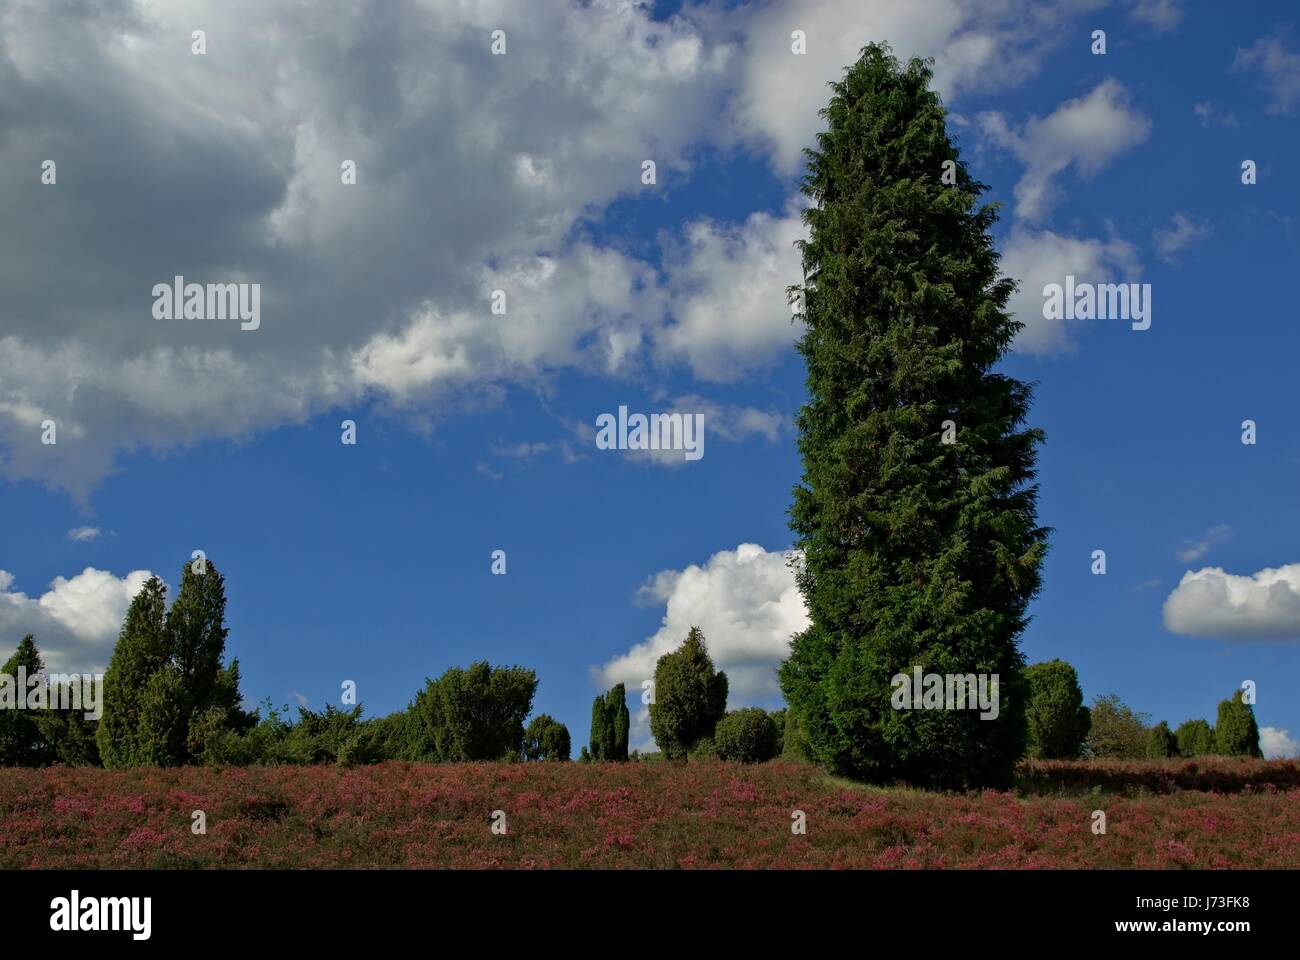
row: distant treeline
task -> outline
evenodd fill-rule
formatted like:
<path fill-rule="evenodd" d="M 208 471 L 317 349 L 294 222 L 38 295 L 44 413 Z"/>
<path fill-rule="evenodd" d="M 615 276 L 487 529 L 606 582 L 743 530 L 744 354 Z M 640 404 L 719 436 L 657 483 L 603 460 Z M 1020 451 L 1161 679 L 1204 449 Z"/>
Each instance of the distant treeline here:
<path fill-rule="evenodd" d="M 211 560 L 186 564 L 176 598 L 168 608 L 163 582 L 152 577 L 131 602 L 103 683 L 98 721 L 75 709 L 13 709 L 20 676 L 45 684 L 39 703 L 77 702 L 42 678 L 44 667 L 33 637 L 25 637 L 0 671 L 0 735 L 0 766 L 101 765 L 108 767 L 281 764 L 369 764 L 392 760 L 424 762 L 503 761 L 569 761 L 572 750 L 569 729 L 548 715 L 530 716 L 538 681 L 533 669 L 480 662 L 430 678 L 406 708 L 383 717 L 363 718 L 361 704 L 315 711 L 299 706 L 296 719 L 267 699 L 257 711 L 242 708 L 238 660 L 225 664 L 225 580 Z M 589 741 L 578 758 L 585 762 L 656 758 L 670 761 L 714 759 L 752 763 L 776 758 L 811 759 L 798 714 L 749 708 L 727 712 L 727 674 L 715 670 L 700 629 L 692 628 L 681 646 L 658 660 L 649 707 L 650 729 L 660 752 L 645 757 L 629 749 L 630 715 L 623 683 L 594 699 Z M 1182 757 L 1209 755 L 1261 756 L 1253 709 L 1239 691 L 1219 705 L 1216 725 L 1194 718 L 1171 731 L 1167 723 L 1154 724 L 1110 694 L 1085 707 L 1075 668 L 1062 660 L 1028 666 L 1027 756 L 1040 759 Z"/>

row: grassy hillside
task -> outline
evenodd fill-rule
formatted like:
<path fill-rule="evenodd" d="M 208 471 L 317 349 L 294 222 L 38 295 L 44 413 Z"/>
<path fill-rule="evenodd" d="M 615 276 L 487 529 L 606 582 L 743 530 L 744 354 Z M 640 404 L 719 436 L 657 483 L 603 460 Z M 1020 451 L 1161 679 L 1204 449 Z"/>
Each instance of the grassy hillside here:
<path fill-rule="evenodd" d="M 836 780 L 809 766 L 782 761 L 751 767 L 713 763 L 379 765 L 372 767 L 185 768 L 114 771 L 92 768 L 0 769 L 0 868 L 121 867 L 789 868 L 1056 867 L 1300 867 L 1300 764 L 1280 761 L 1218 760 L 1153 763 L 1055 763 L 1023 766 L 1025 793 L 946 794 L 864 787 Z M 490 820 L 497 809 L 506 813 L 506 834 L 493 835 Z M 1092 811 L 1105 810 L 1107 833 L 1092 833 Z M 207 835 L 192 833 L 192 813 L 205 811 Z M 806 813 L 807 834 L 792 834 L 792 813 Z"/>

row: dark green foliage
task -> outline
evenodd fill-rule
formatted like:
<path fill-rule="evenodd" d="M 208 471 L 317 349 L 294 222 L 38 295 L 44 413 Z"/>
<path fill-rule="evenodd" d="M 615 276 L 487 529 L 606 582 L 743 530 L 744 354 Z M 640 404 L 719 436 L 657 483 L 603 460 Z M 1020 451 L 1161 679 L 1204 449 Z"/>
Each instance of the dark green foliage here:
<path fill-rule="evenodd" d="M 45 667 L 32 637 L 28 635 L 21 640 L 15 652 L 0 670 L 8 678 L 0 680 L 4 687 L 0 703 L 0 766 L 39 766 L 53 762 L 56 756 L 55 748 L 48 738 L 48 731 L 39 721 L 44 711 L 28 710 L 30 686 L 28 681 L 39 676 Z M 24 668 L 23 683 L 19 684 L 19 668 Z M 25 709 L 16 709 L 20 702 Z"/>
<path fill-rule="evenodd" d="M 693 761 L 700 761 L 717 760 L 719 756 L 715 741 L 711 735 L 700 735 L 691 743 L 686 752 L 686 759 Z"/>
<path fill-rule="evenodd" d="M 684 760 L 697 740 L 711 737 L 718 721 L 725 713 L 728 686 L 725 672 L 715 672 L 701 630 L 692 626 L 681 648 L 659 658 L 656 668 L 654 701 L 649 708 L 651 733 L 668 760 Z"/>
<path fill-rule="evenodd" d="M 781 756 L 785 760 L 808 761 L 812 759 L 809 750 L 808 744 L 797 714 L 793 709 L 787 709 L 786 713 Z"/>
<path fill-rule="evenodd" d="M 165 587 L 156 576 L 145 583 L 130 605 L 103 682 L 103 712 L 97 734 L 101 759 L 106 767 L 128 767 L 141 765 L 140 734 L 141 698 L 150 677 L 164 667 L 171 655 L 165 629 Z"/>
<path fill-rule="evenodd" d="M 1025 669 L 1025 677 L 1029 687 L 1029 701 L 1027 705 L 1028 737 L 1027 752 L 1029 757 L 1049 759 L 1071 759 L 1079 757 L 1091 724 L 1090 713 L 1085 705 L 1075 669 L 1065 661 L 1055 660 L 1031 665 Z"/>
<path fill-rule="evenodd" d="M 563 724 L 546 714 L 541 714 L 532 720 L 525 731 L 523 751 L 523 759 L 531 761 L 569 761 L 571 754 L 571 740 L 569 732 Z"/>
<path fill-rule="evenodd" d="M 776 725 L 766 712 L 758 708 L 747 708 L 727 713 L 718 723 L 713 738 L 718 756 L 721 760 L 745 763 L 762 763 L 778 755 L 778 734 Z"/>
<path fill-rule="evenodd" d="M 1026 692 L 1018 637 L 1026 625 L 1026 606 L 1039 589 L 1047 532 L 1036 520 L 1035 459 L 1042 432 L 1024 426 L 1032 392 L 1028 385 L 992 371 L 1020 327 L 1004 309 L 1015 284 L 1001 276 L 991 234 L 996 210 L 979 202 L 986 187 L 970 177 L 945 129 L 945 109 L 930 88 L 931 69 L 918 59 L 901 67 L 884 46 L 872 44 L 837 84 L 803 184 L 810 237 L 803 245 L 805 334 L 798 345 L 807 365 L 809 398 L 797 416 L 804 480 L 795 490 L 790 522 L 804 557 L 797 576 L 813 622 L 794 642 L 780 679 L 791 714 L 797 713 L 813 755 L 833 770 L 856 777 L 952 788 L 1009 785 L 1026 743 Z M 893 710 L 891 678 L 916 666 L 939 674 L 998 674 L 1001 705 L 997 720 L 982 720 L 977 710 Z M 955 161 L 956 185 L 941 183 L 944 161 Z M 941 443 L 944 420 L 956 422 L 956 442 Z"/>
<path fill-rule="evenodd" d="M 1165 721 L 1161 721 L 1148 731 L 1146 754 L 1149 759 L 1164 759 L 1178 756 L 1178 746 L 1176 738 Z"/>
<path fill-rule="evenodd" d="M 593 761 L 593 759 L 587 747 L 585 746 L 581 748 L 579 759 L 579 763 L 589 763 Z"/>
<path fill-rule="evenodd" d="M 520 667 L 492 667 L 484 660 L 465 668 L 450 668 L 437 680 L 430 679 L 410 707 L 402 754 L 404 759 L 446 762 L 516 759 L 521 755 L 524 733 L 524 720 L 530 712 L 537 681 L 534 671 Z"/>
<path fill-rule="evenodd" d="M 1177 728 L 1175 732 L 1179 755 L 1183 757 L 1192 757 L 1215 754 L 1217 750 L 1217 743 L 1214 729 L 1206 720 L 1197 718 L 1186 721 Z"/>
<path fill-rule="evenodd" d="M 592 759 L 597 760 L 607 759 L 607 755 L 613 751 L 613 731 L 607 709 L 604 695 L 597 695 L 592 704 L 589 746 Z"/>
<path fill-rule="evenodd" d="M 1150 716 L 1145 713 L 1137 713 L 1122 702 L 1116 693 L 1097 697 L 1091 711 L 1091 727 L 1085 745 L 1085 756 L 1100 758 L 1139 759 L 1146 756 L 1148 739 L 1147 724 Z"/>
<path fill-rule="evenodd" d="M 1231 699 L 1220 701 L 1215 729 L 1216 751 L 1223 756 L 1240 756 L 1263 757 L 1259 744 L 1259 732 L 1252 706 L 1244 702 L 1242 690 L 1237 690 Z"/>
<path fill-rule="evenodd" d="M 50 708 L 35 719 L 45 739 L 55 754 L 51 761 L 71 766 L 99 766 L 100 760 L 96 738 L 99 720 L 88 716 L 96 692 L 93 678 L 74 676 L 57 680 L 51 676 L 48 688 Z"/>
<path fill-rule="evenodd" d="M 285 752 L 290 762 L 307 765 L 338 762 L 346 744 L 356 736 L 364 723 L 361 719 L 362 705 L 356 705 L 346 711 L 329 704 L 320 714 L 305 707 L 299 707 L 299 719 L 289 731 L 285 741 Z"/>
<path fill-rule="evenodd" d="M 97 738 L 104 765 L 114 767 L 211 762 L 216 753 L 229 752 L 229 746 L 217 746 L 226 730 L 237 736 L 248 731 L 256 721 L 240 707 L 238 661 L 222 666 L 226 638 L 224 578 L 210 560 L 204 560 L 200 573 L 191 562 L 183 567 L 180 588 L 170 610 L 166 610 L 165 589 L 157 578 L 151 578 L 133 600 L 104 680 L 104 707 Z"/>
<path fill-rule="evenodd" d="M 214 705 L 230 707 L 234 704 L 217 702 L 217 686 L 222 668 L 221 661 L 228 633 L 224 621 L 226 601 L 223 576 L 211 562 L 204 560 L 200 572 L 196 572 L 194 562 L 183 565 L 180 589 L 165 618 L 165 630 L 167 635 L 171 662 L 179 673 L 189 708 L 200 711 Z M 229 691 L 223 690 L 220 695 L 226 697 Z"/>
<path fill-rule="evenodd" d="M 139 702 L 139 717 L 136 727 L 136 750 L 131 766 L 177 766 L 187 761 L 187 737 L 190 720 L 183 675 L 175 666 L 169 663 L 150 676 L 141 692 Z"/>
<path fill-rule="evenodd" d="M 591 757 L 596 760 L 624 761 L 628 759 L 628 738 L 630 727 L 630 712 L 626 704 L 625 684 L 619 683 L 604 695 L 598 695 L 593 702 L 590 747 Z"/>
<path fill-rule="evenodd" d="M 775 755 L 780 756 L 784 751 L 784 742 L 787 710 L 783 708 L 768 714 L 775 726 L 777 738 Z"/>
<path fill-rule="evenodd" d="M 618 761 L 627 761 L 629 754 L 630 712 L 627 706 L 624 684 L 619 683 L 606 694 L 606 705 L 611 714 L 613 725 L 613 751 L 611 759 Z"/>

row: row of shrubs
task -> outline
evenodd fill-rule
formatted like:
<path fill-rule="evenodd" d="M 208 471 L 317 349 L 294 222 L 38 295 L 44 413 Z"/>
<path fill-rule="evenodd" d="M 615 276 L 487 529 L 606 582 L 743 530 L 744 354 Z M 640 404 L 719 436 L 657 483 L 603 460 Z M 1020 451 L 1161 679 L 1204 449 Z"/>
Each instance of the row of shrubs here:
<path fill-rule="evenodd" d="M 1098 791 L 1123 794 L 1155 793 L 1166 794 L 1182 791 L 1199 791 L 1219 793 L 1236 793 L 1273 790 L 1282 791 L 1300 790 L 1300 762 L 1263 763 L 1240 757 L 1205 756 L 1198 759 L 1169 759 L 1163 762 L 1116 760 L 1065 761 L 1055 760 L 1025 760 L 1017 767 L 1017 787 L 1022 792 L 1042 795 Z"/>
<path fill-rule="evenodd" d="M 565 725 L 544 713 L 527 722 L 538 683 L 534 670 L 479 662 L 429 679 L 406 708 L 384 717 L 363 719 L 361 704 L 315 711 L 301 707 L 294 722 L 287 708 L 247 711 L 241 706 L 239 661 L 225 665 L 224 579 L 209 559 L 184 566 L 176 600 L 168 607 L 162 582 L 152 577 L 130 604 L 104 683 L 102 718 L 97 724 L 74 711 L 0 710 L 0 765 L 99 764 L 110 767 L 171 766 L 185 764 L 329 763 L 366 764 L 392 760 L 433 762 L 570 760 L 571 736 Z M 1098 697 L 1091 709 L 1084 706 L 1076 672 L 1067 662 L 1055 660 L 1027 667 L 1027 757 L 1040 759 L 1169 757 L 1214 754 L 1260 756 L 1259 735 L 1252 709 L 1240 691 L 1220 705 L 1217 727 L 1196 719 L 1173 731 L 1128 708 L 1115 696 Z M 792 712 L 749 708 L 727 712 L 728 675 L 715 669 L 700 629 L 692 628 L 680 647 L 658 659 L 649 706 L 650 729 L 663 760 L 713 759 L 758 764 L 779 756 L 818 761 Z M 628 761 L 630 716 L 622 683 L 593 702 L 590 738 L 580 761 Z M 0 674 L 36 676 L 44 669 L 33 639 L 26 636 Z"/>

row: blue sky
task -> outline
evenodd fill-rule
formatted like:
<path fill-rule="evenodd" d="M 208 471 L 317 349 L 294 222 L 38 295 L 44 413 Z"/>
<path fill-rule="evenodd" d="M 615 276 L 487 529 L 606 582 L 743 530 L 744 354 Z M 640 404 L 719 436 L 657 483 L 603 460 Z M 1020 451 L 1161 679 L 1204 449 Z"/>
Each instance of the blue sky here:
<path fill-rule="evenodd" d="M 792 543 L 785 516 L 799 471 L 790 419 L 805 393 L 784 286 L 798 280 L 798 150 L 815 133 L 824 86 L 870 40 L 931 57 L 966 161 L 1004 208 L 997 235 L 1027 328 L 1004 369 L 1038 384 L 1032 418 L 1049 436 L 1040 456 L 1041 520 L 1056 530 L 1023 648 L 1030 661 L 1062 657 L 1077 667 L 1087 699 L 1110 691 L 1159 720 L 1205 717 L 1245 679 L 1258 683 L 1257 717 L 1275 754 L 1298 749 L 1300 708 L 1287 686 L 1300 676 L 1300 430 L 1295 414 L 1293 292 L 1300 35 L 1286 5 L 1145 2 L 860 4 L 830 0 L 808 4 L 574 5 L 503 2 L 469 14 L 438 2 L 395 3 L 383 18 L 308 26 L 281 3 L 110 7 L 92 22 L 14 2 L 0 64 L 0 206 L 6 211 L 0 344 L 0 654 L 27 632 L 65 669 L 103 667 L 131 591 L 147 570 L 174 584 L 190 551 L 203 548 L 228 577 L 230 642 L 249 700 L 322 705 L 353 679 L 369 714 L 403 707 L 426 677 L 480 658 L 537 669 L 536 711 L 556 715 L 585 743 L 592 696 L 617 679 L 638 690 L 657 656 L 699 622 L 733 684 L 732 705 L 779 705 L 772 671 L 802 612 L 782 555 Z M 595 448 L 594 419 L 618 409 L 705 413 L 705 457 L 685 464 Z M 1152 284 L 1152 328 L 1135 332 L 1121 319 L 1052 324 L 1041 317 L 1042 286 L 1065 277 Z M 260 281 L 263 325 L 152 319 L 149 288 L 179 272 L 198 282 Z M 339 162 L 357 158 L 358 185 L 340 185 Z M 38 443 L 44 418 L 60 425 L 55 448 Z M 486 53 L 494 28 L 509 38 L 505 57 Z M 489 290 L 507 291 L 506 316 L 488 310 Z M 44 158 L 57 160 L 57 184 L 38 183 Z M 357 421 L 357 445 L 340 444 L 342 419 Z M 793 29 L 806 30 L 809 54 L 790 54 Z M 642 159 L 657 160 L 657 184 L 640 183 Z M 208 53 L 191 53 L 193 28 L 206 29 Z M 1092 30 L 1106 30 L 1107 54 L 1090 53 Z M 1095 549 L 1107 551 L 1106 576 L 1089 572 Z M 507 575 L 490 573 L 495 549 L 507 551 Z M 1244 419 L 1257 421 L 1258 443 L 1240 442 Z M 1257 163 L 1258 183 L 1241 184 L 1246 159 Z"/>

